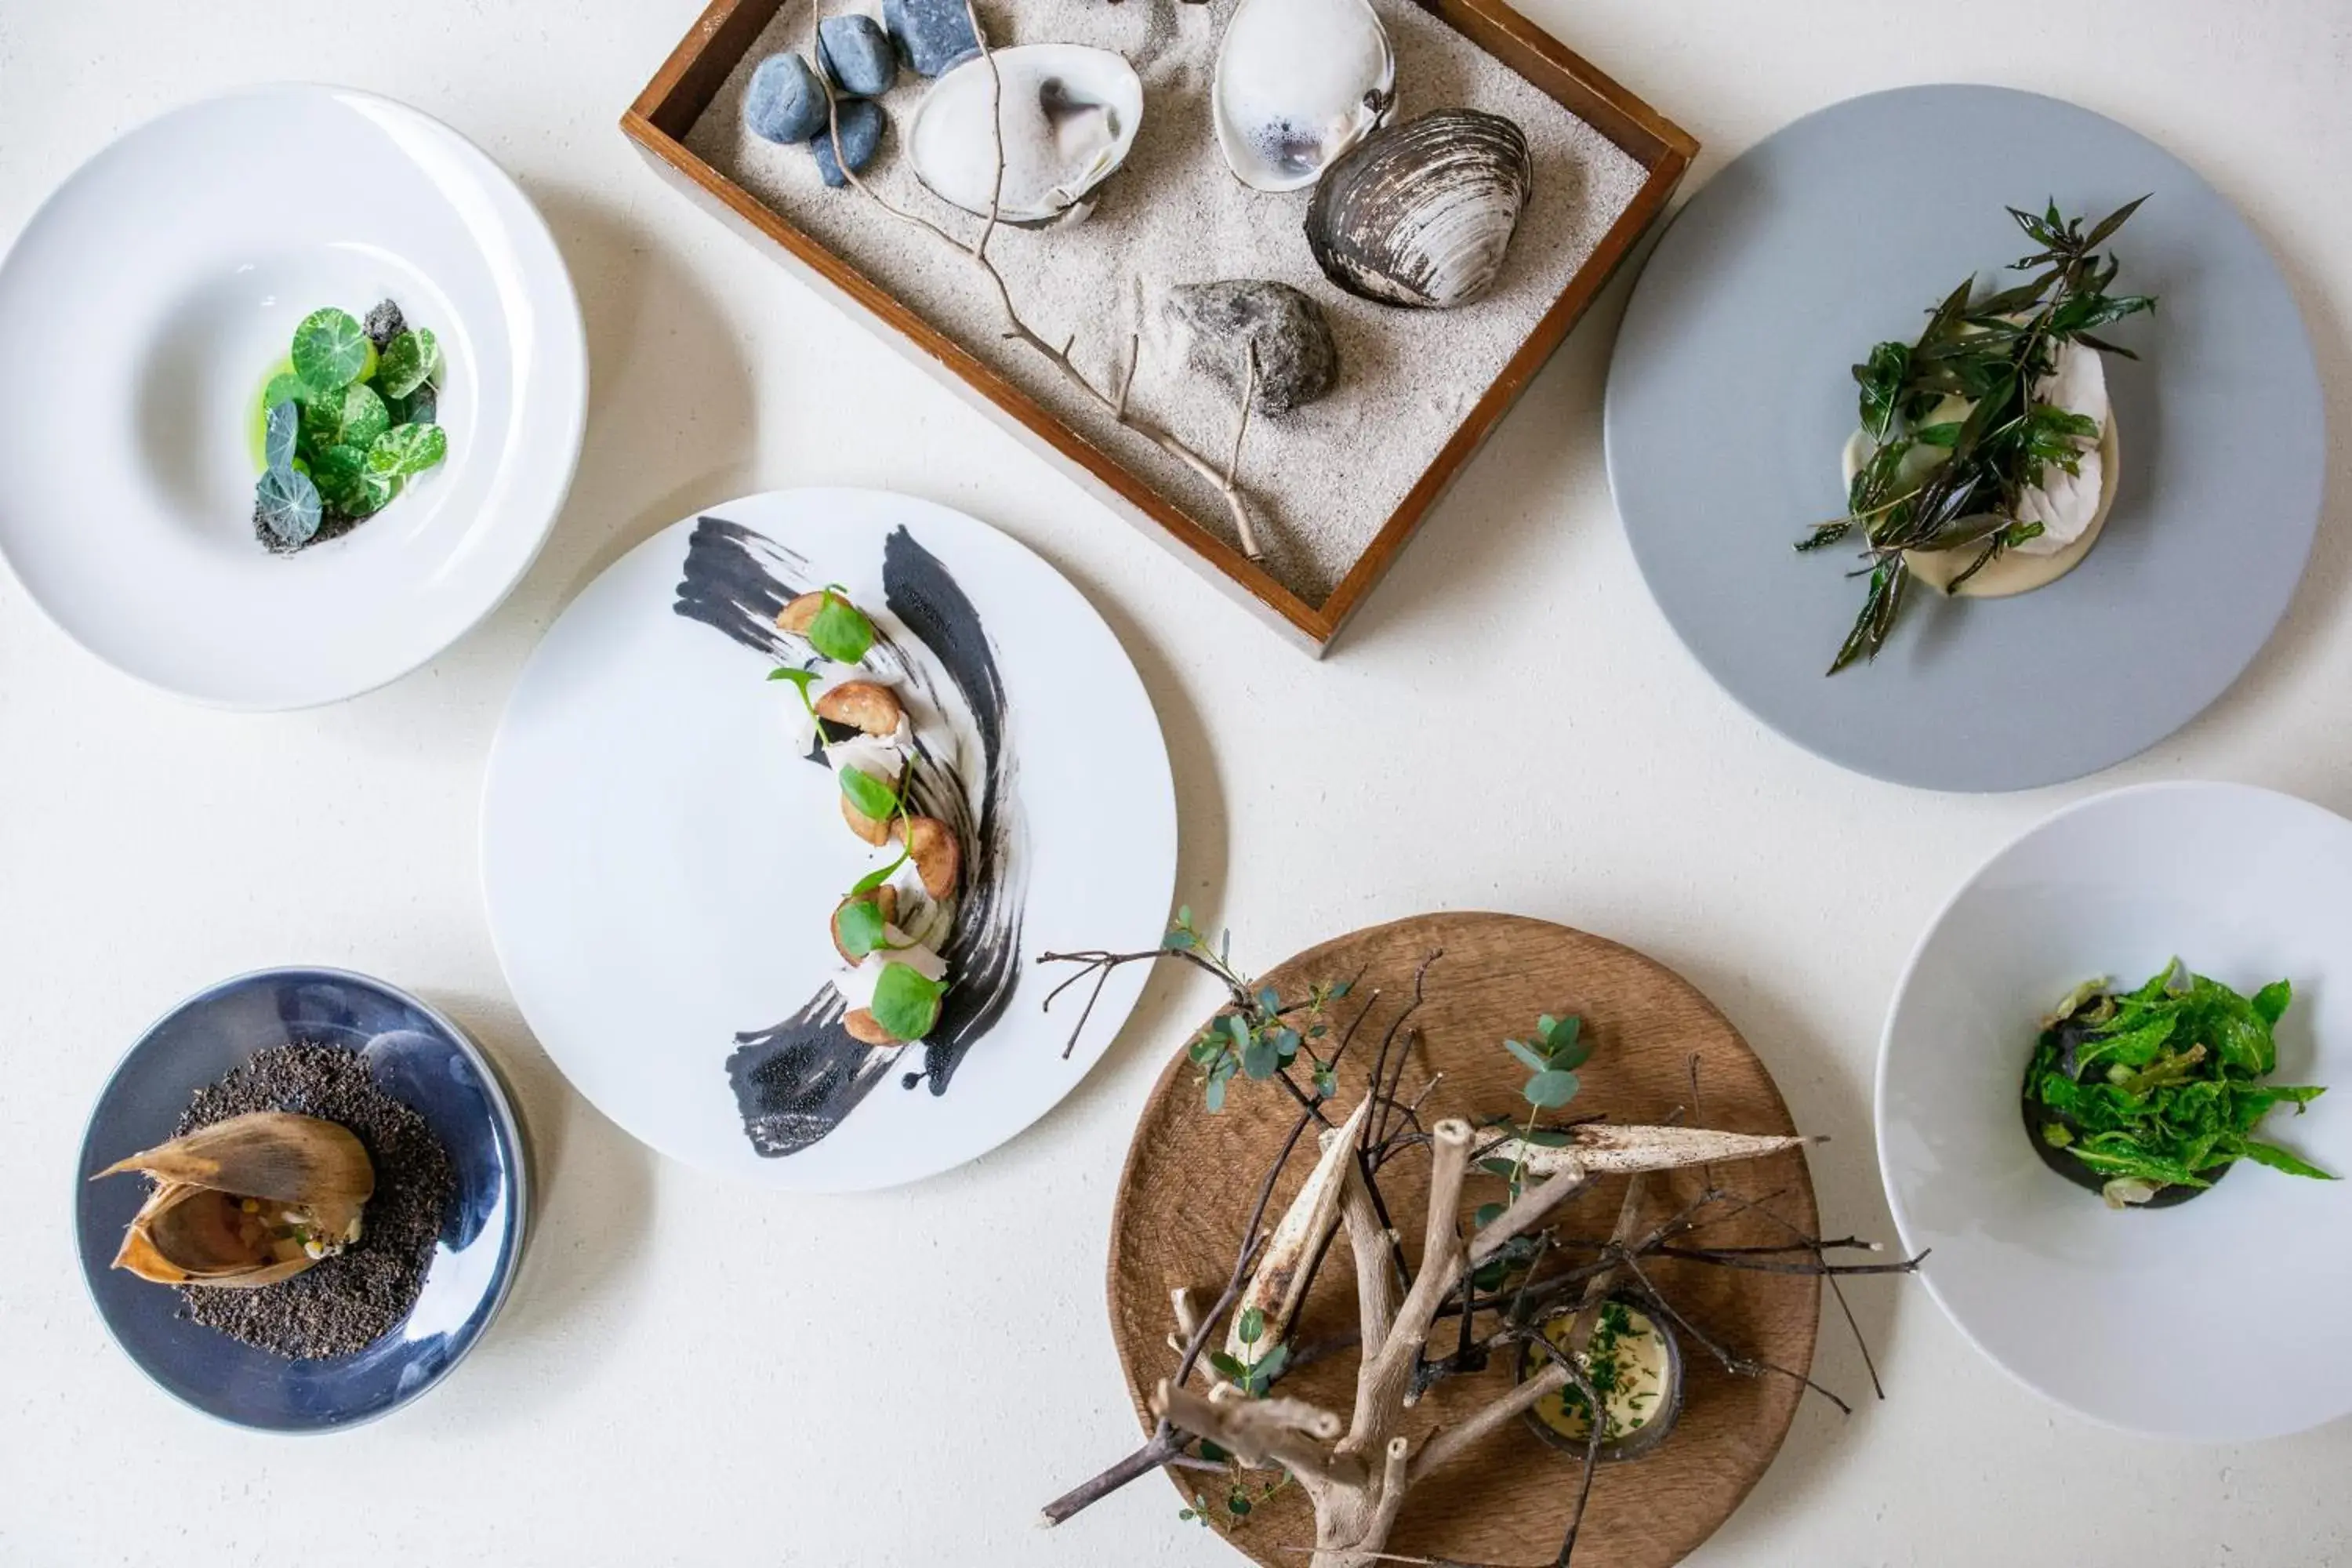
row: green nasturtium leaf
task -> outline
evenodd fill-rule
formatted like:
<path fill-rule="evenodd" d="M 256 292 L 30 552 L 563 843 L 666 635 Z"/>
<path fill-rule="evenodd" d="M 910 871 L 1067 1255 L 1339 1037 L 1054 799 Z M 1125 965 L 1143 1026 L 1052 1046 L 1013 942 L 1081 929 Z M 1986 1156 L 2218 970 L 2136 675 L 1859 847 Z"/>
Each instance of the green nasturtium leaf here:
<path fill-rule="evenodd" d="M 398 477 L 414 476 L 440 463 L 446 456 L 446 436 L 438 425 L 398 425 L 374 437 L 368 454 L 368 467 L 376 473 Z"/>
<path fill-rule="evenodd" d="M 292 342 L 291 360 L 295 374 L 310 387 L 322 391 L 338 390 L 365 377 L 375 353 L 360 322 L 347 312 L 331 307 L 312 312 L 299 325 Z"/>
<path fill-rule="evenodd" d="M 437 421 L 437 389 L 428 382 L 404 397 L 389 398 L 386 405 L 392 409 L 394 426 L 410 424 L 429 425 Z"/>
<path fill-rule="evenodd" d="M 878 976 L 869 1010 L 885 1030 L 900 1040 L 918 1041 L 928 1036 L 938 1021 L 945 983 L 930 979 L 906 963 L 893 962 L 886 964 Z"/>
<path fill-rule="evenodd" d="M 299 407 L 289 398 L 269 406 L 265 424 L 263 450 L 265 469 L 272 471 L 289 471 L 295 458 L 299 426 Z"/>
<path fill-rule="evenodd" d="M 874 640 L 873 626 L 866 615 L 838 593 L 829 588 L 820 607 L 812 620 L 807 635 L 812 645 L 826 658 L 845 664 L 856 664 L 865 658 Z"/>
<path fill-rule="evenodd" d="M 853 806 L 864 816 L 876 821 L 886 821 L 895 815 L 898 806 L 898 795 L 886 783 L 855 765 L 841 769 L 840 784 L 843 793 Z"/>
<path fill-rule="evenodd" d="M 887 925 L 876 902 L 870 898 L 857 898 L 845 903 L 835 916 L 835 931 L 844 950 L 852 960 L 861 959 L 886 946 Z"/>
<path fill-rule="evenodd" d="M 287 468 L 273 468 L 263 475 L 257 486 L 257 519 L 279 543 L 289 548 L 308 542 L 317 532 L 322 518 L 321 496 L 310 479 Z"/>
<path fill-rule="evenodd" d="M 301 403 L 309 400 L 310 391 L 298 374 L 289 371 L 273 375 L 265 388 L 261 400 L 264 410 L 273 409 L 280 404 L 288 402 Z"/>
<path fill-rule="evenodd" d="M 406 398 L 428 380 L 439 363 L 439 350 L 434 334 L 427 329 L 407 331 L 396 336 L 382 353 L 374 379 L 377 388 L 387 397 Z"/>
<path fill-rule="evenodd" d="M 338 510 L 358 515 L 357 502 L 361 501 L 366 476 L 364 451 L 357 447 L 337 444 L 324 447 L 310 459 L 311 475 L 322 498 Z"/>
<path fill-rule="evenodd" d="M 392 428 L 391 416 L 381 397 L 370 386 L 354 383 L 342 390 L 338 443 L 367 451 L 377 439 Z"/>

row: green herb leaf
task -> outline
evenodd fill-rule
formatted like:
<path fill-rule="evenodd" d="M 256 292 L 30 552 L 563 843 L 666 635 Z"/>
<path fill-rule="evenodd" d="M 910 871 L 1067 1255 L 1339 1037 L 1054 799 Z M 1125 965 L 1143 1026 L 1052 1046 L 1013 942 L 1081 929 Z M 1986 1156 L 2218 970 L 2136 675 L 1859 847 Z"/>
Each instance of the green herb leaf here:
<path fill-rule="evenodd" d="M 1528 1081 L 1523 1091 L 1525 1098 L 1538 1108 L 1551 1109 L 1566 1104 L 1575 1096 L 1580 1086 L 1576 1074 L 1566 1069 L 1549 1069 L 1538 1074 Z"/>
<path fill-rule="evenodd" d="M 765 679 L 771 681 L 790 681 L 804 694 L 813 683 L 819 678 L 816 672 L 788 666 L 783 666 L 772 670 Z"/>
<path fill-rule="evenodd" d="M 338 390 L 363 378 L 375 353 L 359 321 L 341 310 L 329 308 L 314 311 L 299 324 L 292 340 L 291 359 L 294 372 L 309 387 L 323 392 Z"/>
<path fill-rule="evenodd" d="M 2243 1145 L 2244 1156 L 2257 1163 L 2289 1174 L 2324 1180 L 2336 1180 L 2334 1175 L 2305 1161 L 2284 1148 L 2254 1140 L 2246 1140 Z"/>
<path fill-rule="evenodd" d="M 1859 402 L 1861 427 L 1874 440 L 1882 440 L 1887 434 L 1895 416 L 1901 389 L 1910 368 L 1910 346 L 1895 341 L 1874 345 L 1866 363 L 1853 367 L 1853 373 L 1861 388 Z"/>
<path fill-rule="evenodd" d="M 1253 1305 L 1244 1310 L 1237 1325 L 1237 1336 L 1244 1344 L 1254 1344 L 1262 1337 L 1265 1324 L 1264 1313 L 1260 1307 Z"/>
<path fill-rule="evenodd" d="M 1551 1065 L 1546 1057 L 1526 1044 L 1515 1039 L 1506 1039 L 1504 1043 L 1506 1049 L 1531 1071 L 1538 1073 L 1548 1070 Z"/>
<path fill-rule="evenodd" d="M 852 960 L 861 959 L 887 946 L 887 925 L 877 903 L 871 897 L 854 897 L 841 907 L 835 917 L 835 932 L 844 950 Z"/>
<path fill-rule="evenodd" d="M 1207 1110 L 1212 1113 L 1219 1112 L 1225 1103 L 1227 1080 L 1225 1077 L 1212 1075 L 1204 1086 L 1204 1102 Z"/>
<path fill-rule="evenodd" d="M 264 460 L 266 471 L 289 470 L 295 457 L 299 426 L 299 407 L 294 400 L 289 399 L 271 405 L 266 416 L 264 435 Z"/>
<path fill-rule="evenodd" d="M 385 396 L 405 398 L 426 382 L 438 365 L 440 356 L 436 338 L 428 329 L 406 331 L 394 338 L 382 353 L 375 376 L 375 384 Z"/>
<path fill-rule="evenodd" d="M 322 518 L 321 498 L 311 479 L 288 468 L 273 468 L 262 476 L 257 486 L 257 519 L 279 543 L 289 548 L 308 542 L 317 532 Z"/>
<path fill-rule="evenodd" d="M 1212 1368 L 1229 1380 L 1237 1383 L 1245 1382 L 1251 1370 L 1237 1358 L 1223 1350 L 1211 1350 L 1207 1357 Z"/>
<path fill-rule="evenodd" d="M 874 627 L 866 615 L 833 588 L 828 587 L 807 632 L 808 639 L 819 654 L 836 662 L 854 665 L 864 659 L 874 640 Z"/>
<path fill-rule="evenodd" d="M 936 1026 L 946 986 L 943 982 L 931 980 L 906 963 L 895 962 L 886 963 L 878 975 L 869 1010 L 885 1030 L 900 1040 L 920 1041 Z"/>
<path fill-rule="evenodd" d="M 2292 987 L 2287 980 L 2282 979 L 2263 987 L 2251 1000 L 2252 1008 L 2266 1026 L 2275 1026 L 2292 1003 Z"/>
<path fill-rule="evenodd" d="M 410 424 L 391 427 L 374 437 L 368 452 L 368 465 L 373 472 L 397 477 L 406 477 L 419 473 L 442 462 L 446 455 L 446 436 L 439 426 Z"/>
<path fill-rule="evenodd" d="M 288 370 L 272 376 L 264 390 L 261 401 L 264 411 L 273 409 L 282 403 L 300 403 L 308 401 L 310 395 L 310 390 L 297 374 Z"/>
<path fill-rule="evenodd" d="M 364 453 L 391 428 L 390 412 L 375 391 L 368 385 L 355 383 L 342 389 L 336 443 L 359 448 Z"/>
<path fill-rule="evenodd" d="M 840 786 L 843 794 L 862 816 L 877 822 L 887 821 L 898 813 L 900 799 L 891 786 L 871 773 L 853 764 L 840 770 Z"/>
<path fill-rule="evenodd" d="M 1539 1019 L 1538 1027 L 1551 1065 L 1562 1068 L 1573 1068 L 1582 1066 L 1591 1055 L 1591 1044 L 1581 1039 L 1581 1016 L 1572 1015 L 1562 1020 L 1547 1016 Z"/>

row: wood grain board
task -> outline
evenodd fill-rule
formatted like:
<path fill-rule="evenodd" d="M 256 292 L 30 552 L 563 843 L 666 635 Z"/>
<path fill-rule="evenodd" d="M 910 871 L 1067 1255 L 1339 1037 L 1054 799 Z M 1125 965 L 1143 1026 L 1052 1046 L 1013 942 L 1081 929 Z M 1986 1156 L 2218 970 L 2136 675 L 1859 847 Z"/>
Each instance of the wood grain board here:
<path fill-rule="evenodd" d="M 1594 1047 L 1571 1113 L 1652 1123 L 1691 1103 L 1694 1057 L 1699 1094 L 1688 1124 L 1757 1134 L 1795 1131 L 1772 1078 L 1720 1012 L 1675 973 L 1627 947 L 1568 928 L 1505 914 L 1426 914 L 1357 932 L 1300 953 L 1262 978 L 1287 999 L 1320 981 L 1356 982 L 1334 1013 L 1341 1026 L 1367 1008 L 1365 1026 L 1342 1061 L 1338 1110 L 1359 1102 L 1381 1032 L 1412 995 L 1415 970 L 1433 952 L 1404 1096 L 1442 1072 L 1423 1116 L 1525 1113 L 1525 1071 L 1500 1042 L 1530 1035 L 1539 1014 L 1580 1015 Z M 1171 1372 L 1170 1289 L 1188 1285 L 1205 1307 L 1225 1282 L 1257 1184 L 1297 1114 L 1279 1085 L 1236 1079 L 1222 1112 L 1204 1110 L 1197 1071 L 1179 1051 L 1152 1092 L 1131 1145 L 1114 1216 L 1108 1285 L 1114 1335 L 1139 1417 L 1150 1385 Z M 1665 1568 L 1692 1552 L 1727 1519 L 1763 1474 L 1786 1435 L 1801 1392 L 1791 1377 L 1731 1374 L 1684 1335 L 1688 1394 L 1679 1426 L 1654 1457 L 1601 1468 L 1573 1563 L 1580 1568 Z M 1393 1552 L 1501 1563 L 1549 1563 L 1560 1546 L 1578 1466 L 1515 1423 L 1475 1457 L 1416 1488 L 1389 1547 Z M 1810 1370 L 1819 1321 L 1820 1280 L 1653 1258 L 1643 1268 L 1672 1305 L 1727 1348 L 1799 1372 Z M 1717 1182 L 1817 1236 L 1814 1192 L 1801 1152 L 1718 1170 Z M 1256 1510 L 1228 1539 L 1259 1564 L 1297 1568 L 1314 1531 L 1303 1500 L 1290 1488 Z M 1355 1329 L 1354 1275 L 1344 1234 L 1333 1245 L 1291 1339 L 1301 1346 Z M 1425 1398 L 1406 1433 L 1416 1442 L 1504 1391 L 1511 1374 L 1500 1357 L 1488 1373 L 1444 1381 Z M 1389 1165 L 1381 1183 L 1408 1255 L 1418 1258 L 1427 1199 L 1426 1160 L 1415 1154 Z M 1344 1413 L 1350 1405 L 1357 1357 L 1349 1351 L 1313 1363 L 1282 1382 L 1282 1391 Z M 1606 1237 L 1622 1198 L 1623 1182 L 1599 1181 L 1561 1211 L 1570 1234 Z M 1650 1177 L 1648 1214 L 1663 1219 L 1704 1189 L 1699 1171 Z M 1765 1219 L 1746 1215 L 1702 1233 L 1706 1245 L 1773 1244 L 1790 1237 Z M 1277 1184 L 1269 1222 L 1297 1190 L 1314 1159 L 1309 1139 Z M 1500 1195 L 1500 1182 L 1473 1174 L 1464 1211 Z M 1185 1497 L 1216 1477 L 1175 1477 Z"/>
<path fill-rule="evenodd" d="M 1105 449 L 690 149 L 685 141 L 693 124 L 787 0 L 714 0 L 622 118 L 621 129 L 663 176 L 707 210 L 753 239 L 774 244 L 806 281 L 1058 466 L 1118 514 L 1143 530 L 1291 639 L 1319 656 L 1387 571 L 1416 530 L 1665 206 L 1697 153 L 1698 142 L 1630 91 L 1499 0 L 1419 0 L 1423 5 L 1622 148 L 1647 172 L 1632 202 L 1329 595 L 1314 604 L 1293 592 Z"/>

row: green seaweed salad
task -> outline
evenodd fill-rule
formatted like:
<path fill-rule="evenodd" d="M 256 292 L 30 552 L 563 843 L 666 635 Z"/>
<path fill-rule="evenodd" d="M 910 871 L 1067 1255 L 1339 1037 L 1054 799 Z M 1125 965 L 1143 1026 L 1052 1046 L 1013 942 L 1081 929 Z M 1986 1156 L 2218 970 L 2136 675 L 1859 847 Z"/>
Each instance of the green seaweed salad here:
<path fill-rule="evenodd" d="M 340 535 L 389 504 L 410 479 L 442 462 L 447 454 L 446 434 L 436 422 L 441 351 L 432 331 L 409 328 L 395 302 L 386 300 L 370 311 L 365 322 L 332 307 L 310 313 L 296 330 L 289 353 L 260 394 L 260 465 L 254 519 L 257 538 L 271 551 L 286 554 Z"/>
<path fill-rule="evenodd" d="M 2078 987 L 2044 1023 L 2022 1085 L 2027 1121 L 2057 1165 L 2089 1184 L 2095 1180 L 2110 1207 L 2185 1200 L 2210 1184 L 2234 1162 L 2245 1158 L 2293 1175 L 2335 1179 L 2287 1150 L 2252 1136 L 2270 1110 L 2284 1104 L 2301 1110 L 2325 1091 L 2321 1088 L 2265 1083 L 2277 1065 L 2273 1029 L 2293 998 L 2287 980 L 2264 986 L 2250 999 L 2175 961 L 2135 992 L 2116 993 L 2101 978 Z"/>

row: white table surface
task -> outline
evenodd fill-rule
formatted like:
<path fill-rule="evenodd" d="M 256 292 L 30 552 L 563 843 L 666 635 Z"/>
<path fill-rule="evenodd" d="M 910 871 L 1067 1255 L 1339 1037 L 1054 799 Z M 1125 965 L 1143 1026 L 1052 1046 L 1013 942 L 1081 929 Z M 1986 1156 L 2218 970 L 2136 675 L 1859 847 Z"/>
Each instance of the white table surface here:
<path fill-rule="evenodd" d="M 764 487 L 894 486 L 971 510 L 1040 550 L 1097 602 L 1138 663 L 1167 730 L 1181 803 L 1182 897 L 1263 962 L 1360 924 L 1437 908 L 1500 908 L 1568 921 L 1649 951 L 1706 990 L 1770 1064 L 1802 1125 L 1835 1138 L 1813 1161 L 1829 1226 L 1889 1235 L 1866 1120 L 1874 1038 L 1902 959 L 1943 896 L 1984 854 L 2050 808 L 2111 784 L 2183 775 L 2256 781 L 2352 811 L 2352 552 L 2341 514 L 2351 501 L 2352 14 L 2339 0 L 1986 0 L 1963 11 L 1859 0 L 1528 0 L 1527 10 L 1706 142 L 1696 179 L 1788 118 L 1846 96 L 1906 82 L 1980 79 L 2066 95 L 2158 137 L 2232 196 L 2278 252 L 2312 328 L 2335 419 L 2329 522 L 2284 630 L 2220 706 L 2156 752 L 2080 784 L 1998 799 L 1916 794 L 1841 773 L 1763 731 L 1682 651 L 1643 589 L 1609 502 L 1599 445 L 1602 370 L 1624 288 L 1612 289 L 1532 389 L 1326 664 L 1298 656 L 652 175 L 614 122 L 696 16 L 700 0 L 390 0 L 336 6 L 147 0 L 0 0 L 0 237 L 13 236 L 49 188 L 123 129 L 199 94 L 266 79 L 335 79 L 403 98 L 453 123 L 514 171 L 550 216 L 586 308 L 595 388 L 578 486 L 545 555 L 506 606 L 424 671 L 341 707 L 280 716 L 222 715 L 156 697 L 80 653 L 0 579 L 0 1562 L 1213 1565 L 1235 1561 L 1153 1478 L 1051 1534 L 1032 1527 L 1036 1507 L 1135 1441 L 1100 1288 L 1110 1203 L 1129 1126 L 1158 1068 L 1213 999 L 1200 976 L 1162 975 L 1102 1065 L 1040 1126 L 988 1159 L 909 1190 L 856 1200 L 796 1201 L 709 1180 L 636 1146 L 571 1092 L 507 999 L 484 924 L 475 849 L 482 760 L 520 665 L 552 616 L 605 563 L 689 509 Z M 107 1342 L 76 1274 L 66 1197 L 86 1107 L 119 1052 L 160 1009 L 219 976 L 285 961 L 351 965 L 418 990 L 476 1030 L 519 1088 L 545 1187 L 535 1237 L 507 1312 L 457 1377 L 390 1421 L 324 1440 L 278 1440 L 217 1428 L 156 1393 Z M 1978 1358 L 1919 1289 L 1879 1282 L 1856 1291 L 1891 1396 L 1847 1419 L 1811 1403 L 1763 1484 L 1694 1564 L 2304 1564 L 2352 1559 L 2352 1424 L 2248 1448 L 2193 1448 L 2114 1436 L 2045 1405 Z M 1542 820 L 1531 832 L 1481 819 L 1424 735 L 1517 703 L 1499 763 L 1523 772 Z M 1844 1391 L 1866 1386 L 1843 1331 L 1825 1323 L 1818 1372 Z M 0 402 L 41 395 L 18 365 Z M 1488 671 L 1543 673 L 1497 693 Z"/>

